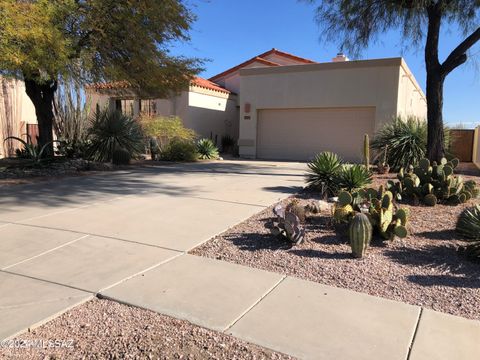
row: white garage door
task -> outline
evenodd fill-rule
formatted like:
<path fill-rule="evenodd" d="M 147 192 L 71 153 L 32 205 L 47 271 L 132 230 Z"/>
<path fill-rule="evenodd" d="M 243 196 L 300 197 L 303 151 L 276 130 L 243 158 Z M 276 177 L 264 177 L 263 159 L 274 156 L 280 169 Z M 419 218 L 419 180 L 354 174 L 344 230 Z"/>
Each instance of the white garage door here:
<path fill-rule="evenodd" d="M 337 153 L 346 161 L 357 161 L 361 159 L 364 134 L 372 135 L 374 130 L 375 108 L 333 108 L 331 109 L 279 109 L 259 110 L 257 130 L 257 158 L 262 159 L 293 160 L 309 160 L 316 154 L 323 151 L 331 151 Z"/>

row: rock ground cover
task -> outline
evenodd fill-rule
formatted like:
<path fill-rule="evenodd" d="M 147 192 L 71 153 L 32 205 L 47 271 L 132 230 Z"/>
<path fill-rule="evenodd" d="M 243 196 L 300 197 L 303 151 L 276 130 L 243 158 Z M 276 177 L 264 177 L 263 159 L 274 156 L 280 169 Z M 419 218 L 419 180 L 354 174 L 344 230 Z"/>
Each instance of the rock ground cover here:
<path fill-rule="evenodd" d="M 57 318 L 27 333 L 17 336 L 26 344 L 30 341 L 43 340 L 47 345 L 49 341 L 63 341 L 63 347 L 41 349 L 32 347 L 16 349 L 6 347 L 0 348 L 0 358 L 16 360 L 41 359 L 195 359 L 286 359 L 294 359 L 289 356 L 262 348 L 237 339 L 228 335 L 193 325 L 186 321 L 176 319 L 149 311 L 106 300 L 94 299 L 69 311 Z"/>
<path fill-rule="evenodd" d="M 457 218 L 463 209 L 474 204 L 477 200 L 456 206 L 438 205 L 434 207 L 402 205 L 411 209 L 409 229 L 410 233 L 407 238 L 383 242 L 377 239 L 373 242 L 366 257 L 361 259 L 352 259 L 347 235 L 339 235 L 332 224 L 328 211 L 311 217 L 306 224 L 306 241 L 301 245 L 292 247 L 271 235 L 268 225 L 272 216 L 272 206 L 193 250 L 192 254 L 209 257 L 285 274 L 333 286 L 346 288 L 372 295 L 400 301 L 472 319 L 480 320 L 480 309 L 477 305 L 480 301 L 480 264 L 467 261 L 456 252 L 457 246 L 464 244 L 454 231 Z M 304 206 L 315 196 L 306 192 L 295 196 Z M 375 176 L 373 187 L 396 175 Z M 464 176 L 466 180 L 473 179 L 479 183 L 480 177 Z M 283 201 L 285 203 L 291 201 L 292 197 Z"/>

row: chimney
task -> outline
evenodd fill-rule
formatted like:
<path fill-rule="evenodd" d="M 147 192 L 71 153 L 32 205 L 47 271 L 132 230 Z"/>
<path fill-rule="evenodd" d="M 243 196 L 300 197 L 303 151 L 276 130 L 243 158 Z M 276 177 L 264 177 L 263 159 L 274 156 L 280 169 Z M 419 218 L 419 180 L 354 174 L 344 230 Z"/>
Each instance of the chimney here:
<path fill-rule="evenodd" d="M 349 59 L 344 53 L 340 52 L 332 60 L 332 62 L 344 62 L 349 61 Z"/>

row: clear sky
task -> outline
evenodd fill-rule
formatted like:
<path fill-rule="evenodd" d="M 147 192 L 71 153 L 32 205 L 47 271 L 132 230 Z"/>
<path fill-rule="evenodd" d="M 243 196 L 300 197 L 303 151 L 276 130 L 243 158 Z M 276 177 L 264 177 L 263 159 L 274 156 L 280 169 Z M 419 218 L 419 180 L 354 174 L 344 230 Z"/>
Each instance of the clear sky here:
<path fill-rule="evenodd" d="M 295 0 L 190 0 L 192 7 L 198 18 L 191 32 L 191 42 L 176 45 L 171 53 L 209 59 L 201 76 L 208 78 L 259 54 L 274 48 L 321 62 L 329 61 L 338 51 L 337 45 L 332 43 L 319 43 L 319 27 L 314 20 L 314 6 Z M 448 76 L 445 85 L 444 112 L 444 120 L 450 124 L 462 123 L 469 127 L 480 125 L 480 47 L 478 43 L 471 52 L 476 60 L 470 60 Z M 364 51 L 360 58 L 367 59 L 403 56 L 425 92 L 425 70 L 423 50 L 405 49 L 397 32 L 393 31 L 381 37 L 380 41 Z M 441 56 L 445 57 L 461 40 L 460 34 L 454 29 L 444 28 L 441 39 Z"/>

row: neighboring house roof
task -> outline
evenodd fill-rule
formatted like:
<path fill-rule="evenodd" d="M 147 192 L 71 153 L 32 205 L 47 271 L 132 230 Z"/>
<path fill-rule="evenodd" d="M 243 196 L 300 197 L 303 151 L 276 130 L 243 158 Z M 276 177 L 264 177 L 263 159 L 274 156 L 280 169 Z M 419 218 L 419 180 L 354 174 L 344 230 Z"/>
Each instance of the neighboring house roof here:
<path fill-rule="evenodd" d="M 292 54 L 281 51 L 274 48 L 266 52 L 256 56 L 240 64 L 218 74 L 214 76 L 209 79 L 210 81 L 214 81 L 238 70 L 253 63 L 258 62 L 268 66 L 280 66 L 282 65 L 264 58 L 273 54 L 286 58 L 297 61 L 301 63 L 308 64 L 313 64 L 318 62 L 304 58 L 296 56 Z"/>
<path fill-rule="evenodd" d="M 117 89 L 124 88 L 122 89 L 128 88 L 130 87 L 130 83 L 126 81 L 117 81 L 115 82 L 97 83 L 89 84 L 85 86 L 88 89 L 102 90 Z"/>
<path fill-rule="evenodd" d="M 230 91 L 211 81 L 197 76 L 191 80 L 191 85 L 211 90 L 225 93 L 230 94 Z M 125 89 L 130 87 L 130 84 L 126 81 L 117 81 L 119 82 L 114 82 L 98 83 L 90 84 L 85 87 L 88 89 L 103 90 Z"/>
<path fill-rule="evenodd" d="M 197 76 L 192 80 L 191 84 L 195 86 L 200 87 L 211 90 L 226 93 L 228 94 L 232 92 L 211 81 Z"/>

